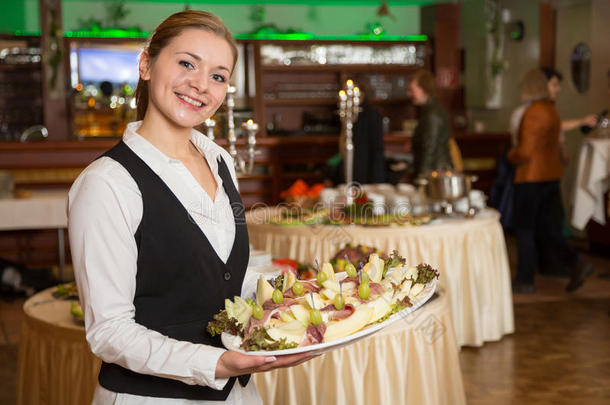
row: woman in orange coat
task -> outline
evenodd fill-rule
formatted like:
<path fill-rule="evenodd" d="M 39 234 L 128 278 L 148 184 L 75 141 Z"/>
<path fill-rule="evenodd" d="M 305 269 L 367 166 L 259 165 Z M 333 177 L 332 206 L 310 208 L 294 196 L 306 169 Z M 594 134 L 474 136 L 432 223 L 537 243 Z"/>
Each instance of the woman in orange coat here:
<path fill-rule="evenodd" d="M 529 88 L 531 93 L 539 94 L 524 113 L 518 133 L 518 145 L 509 152 L 508 157 L 515 166 L 515 205 L 513 223 L 517 238 L 518 252 L 518 268 L 513 290 L 520 293 L 534 293 L 534 277 L 538 254 L 547 256 L 545 262 L 552 263 L 559 268 L 567 265 L 571 278 L 566 290 L 572 291 L 579 287 L 592 271 L 592 265 L 584 263 L 576 252 L 566 242 L 562 234 L 562 225 L 563 209 L 561 201 L 560 182 L 563 169 L 559 151 L 560 146 L 559 139 L 561 123 L 553 103 L 549 98 L 546 76 L 538 69 L 533 69 L 524 74 L 521 86 Z"/>

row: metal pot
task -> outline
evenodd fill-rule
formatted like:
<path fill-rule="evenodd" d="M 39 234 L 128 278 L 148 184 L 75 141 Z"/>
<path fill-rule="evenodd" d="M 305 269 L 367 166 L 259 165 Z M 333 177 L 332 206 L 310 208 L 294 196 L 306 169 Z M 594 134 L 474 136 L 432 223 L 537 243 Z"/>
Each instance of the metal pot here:
<path fill-rule="evenodd" d="M 418 184 L 424 187 L 426 197 L 432 201 L 440 201 L 453 202 L 463 197 L 467 197 L 471 189 L 471 184 L 478 179 L 478 177 L 448 170 L 444 171 L 430 171 L 425 178 L 421 178 L 417 180 Z"/>

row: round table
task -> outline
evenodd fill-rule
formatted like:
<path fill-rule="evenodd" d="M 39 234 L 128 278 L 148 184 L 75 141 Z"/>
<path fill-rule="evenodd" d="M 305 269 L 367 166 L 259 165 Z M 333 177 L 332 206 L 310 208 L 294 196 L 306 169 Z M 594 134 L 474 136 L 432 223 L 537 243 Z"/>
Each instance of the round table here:
<path fill-rule="evenodd" d="M 264 404 L 304 404 L 308 405 L 341 404 L 359 405 L 374 404 L 411 404 L 460 405 L 466 402 L 453 326 L 451 320 L 447 294 L 440 290 L 438 296 L 413 313 L 372 336 L 340 349 L 322 355 L 298 366 L 254 375 L 255 380 Z"/>
<path fill-rule="evenodd" d="M 54 299 L 52 293 L 56 288 L 50 288 L 39 293 L 28 299 L 23 306 L 25 314 L 19 343 L 17 401 L 17 405 L 81 405 L 91 403 L 101 361 L 92 354 L 85 339 L 85 331 L 83 326 L 74 321 L 70 312 L 70 301 Z"/>
<path fill-rule="evenodd" d="M 276 208 L 263 208 L 248 212 L 247 218 L 250 243 L 255 249 L 266 250 L 274 257 L 291 258 L 303 262 L 313 263 L 317 259 L 320 263 L 329 259 L 347 243 L 362 244 L 375 247 L 386 253 L 396 249 L 407 260 L 407 264 L 427 263 L 440 270 L 439 284 L 448 292 L 452 317 L 458 345 L 480 346 L 487 341 L 496 341 L 506 334 L 514 332 L 514 322 L 510 272 L 504 236 L 497 211 L 486 208 L 474 218 L 452 218 L 436 220 L 429 224 L 420 226 L 365 227 L 352 225 L 346 226 L 281 226 L 267 223 L 268 219 L 278 213 Z"/>
<path fill-rule="evenodd" d="M 370 337 L 340 349 L 322 355 L 308 362 L 290 369 L 276 370 L 254 376 L 260 394 L 266 404 L 325 404 L 336 403 L 363 404 L 377 403 L 400 404 L 408 403 L 461 405 L 466 403 L 454 331 L 450 315 L 447 294 L 440 290 L 438 296 L 410 315 Z M 52 298 L 52 287 L 32 297 L 24 305 L 25 317 L 20 341 L 18 379 L 18 405 L 75 405 L 90 404 L 96 385 L 100 361 L 90 351 L 85 339 L 84 327 L 73 320 L 69 312 L 70 302 Z"/>

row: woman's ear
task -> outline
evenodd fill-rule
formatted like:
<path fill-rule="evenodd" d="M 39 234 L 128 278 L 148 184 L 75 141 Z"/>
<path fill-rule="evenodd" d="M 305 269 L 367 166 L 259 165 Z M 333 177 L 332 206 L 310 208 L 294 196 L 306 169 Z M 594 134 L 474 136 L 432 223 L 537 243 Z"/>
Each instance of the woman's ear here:
<path fill-rule="evenodd" d="M 144 80 L 149 80 L 150 78 L 150 57 L 147 51 L 143 51 L 140 56 L 139 63 L 139 74 L 141 79 Z"/>

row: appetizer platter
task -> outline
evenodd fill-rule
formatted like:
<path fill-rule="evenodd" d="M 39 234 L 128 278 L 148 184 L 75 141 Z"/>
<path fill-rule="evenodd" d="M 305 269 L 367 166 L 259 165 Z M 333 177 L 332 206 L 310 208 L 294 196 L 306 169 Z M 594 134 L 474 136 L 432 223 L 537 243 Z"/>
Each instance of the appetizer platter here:
<path fill-rule="evenodd" d="M 247 291 L 244 297 L 225 300 L 225 309 L 221 310 L 207 326 L 206 331 L 212 335 L 220 335 L 225 347 L 248 355 L 280 355 L 307 352 L 320 353 L 335 349 L 368 336 L 403 318 L 423 305 L 434 293 L 439 272 L 428 265 L 407 266 L 404 258 L 393 252 L 386 261 L 382 260 L 377 253 L 370 253 L 367 264 L 361 263 L 360 271 L 349 261 L 342 272 L 336 274 L 331 263 L 324 263 L 313 280 L 300 280 L 289 270 L 269 281 L 260 275 L 255 291 Z"/>

